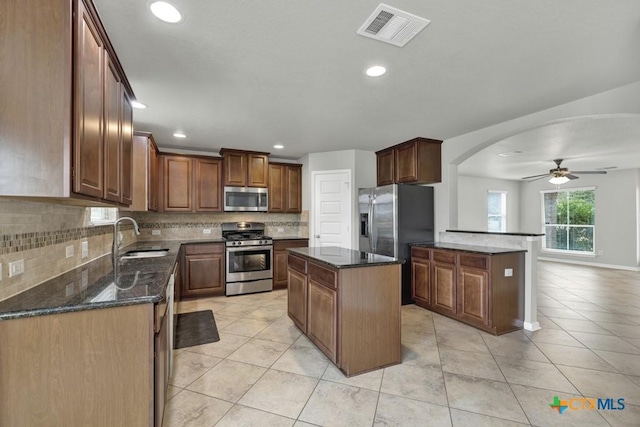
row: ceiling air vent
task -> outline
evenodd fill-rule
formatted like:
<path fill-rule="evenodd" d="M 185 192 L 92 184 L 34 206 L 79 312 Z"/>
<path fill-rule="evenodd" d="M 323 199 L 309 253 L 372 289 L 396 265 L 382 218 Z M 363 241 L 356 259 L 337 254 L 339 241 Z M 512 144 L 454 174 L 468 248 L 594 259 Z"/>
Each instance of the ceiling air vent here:
<path fill-rule="evenodd" d="M 357 34 L 401 47 L 407 44 L 410 40 L 427 26 L 431 21 L 384 4 L 380 4 L 373 13 L 358 30 Z"/>

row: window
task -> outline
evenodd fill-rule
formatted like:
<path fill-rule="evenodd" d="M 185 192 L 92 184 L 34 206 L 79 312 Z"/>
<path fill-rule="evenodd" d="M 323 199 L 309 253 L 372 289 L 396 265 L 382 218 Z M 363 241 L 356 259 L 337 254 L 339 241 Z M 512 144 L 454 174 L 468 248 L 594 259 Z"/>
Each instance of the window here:
<path fill-rule="evenodd" d="M 595 215 L 595 192 L 594 188 L 556 191 L 543 191 L 543 211 L 545 239 L 543 241 L 543 248 L 549 250 L 594 255 Z"/>
<path fill-rule="evenodd" d="M 106 208 L 92 207 L 91 210 L 90 222 L 95 225 L 98 224 L 113 223 L 117 218 L 117 208 Z"/>
<path fill-rule="evenodd" d="M 487 230 L 490 232 L 506 232 L 506 200 L 507 192 L 503 191 L 488 191 L 487 201 L 488 211 L 488 226 Z"/>

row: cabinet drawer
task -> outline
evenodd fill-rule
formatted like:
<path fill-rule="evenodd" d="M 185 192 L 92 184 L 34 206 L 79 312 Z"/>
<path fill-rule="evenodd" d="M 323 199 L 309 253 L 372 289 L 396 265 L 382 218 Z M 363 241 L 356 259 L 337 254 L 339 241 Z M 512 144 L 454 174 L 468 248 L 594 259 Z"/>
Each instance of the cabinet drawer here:
<path fill-rule="evenodd" d="M 301 240 L 274 240 L 273 247 L 274 251 L 277 250 L 284 250 L 288 248 L 308 247 L 308 239 L 303 239 Z"/>
<path fill-rule="evenodd" d="M 307 262 L 306 260 L 291 254 L 289 254 L 288 257 L 288 267 L 292 269 L 300 272 L 306 274 L 307 272 Z"/>
<path fill-rule="evenodd" d="M 309 263 L 309 276 L 310 280 L 313 280 L 330 288 L 335 289 L 337 288 L 337 273 L 334 271 L 326 268 L 314 263 Z"/>
<path fill-rule="evenodd" d="M 451 264 L 455 264 L 456 253 L 447 251 L 434 250 L 432 253 L 434 261 Z"/>
<path fill-rule="evenodd" d="M 412 247 L 411 250 L 411 257 L 414 258 L 419 258 L 427 260 L 431 259 L 430 258 L 430 250 L 426 248 L 416 247 Z"/>
<path fill-rule="evenodd" d="M 188 255 L 206 254 L 217 253 L 224 253 L 224 244 L 218 243 L 220 244 L 199 244 L 187 245 L 185 248 L 185 254 Z"/>
<path fill-rule="evenodd" d="M 459 265 L 462 266 L 486 270 L 488 269 L 488 257 L 484 256 L 469 255 L 465 255 L 461 254 L 459 257 Z"/>

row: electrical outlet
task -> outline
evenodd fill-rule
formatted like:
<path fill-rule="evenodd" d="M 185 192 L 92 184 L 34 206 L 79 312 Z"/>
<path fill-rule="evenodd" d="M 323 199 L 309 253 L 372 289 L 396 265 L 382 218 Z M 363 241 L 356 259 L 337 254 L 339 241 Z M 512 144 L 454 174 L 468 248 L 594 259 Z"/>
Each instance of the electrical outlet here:
<path fill-rule="evenodd" d="M 504 276 L 507 277 L 512 277 L 513 275 L 513 270 L 512 268 L 508 268 L 504 270 Z"/>
<path fill-rule="evenodd" d="M 13 277 L 20 274 L 24 273 L 24 261 L 25 260 L 22 259 L 9 263 L 9 277 Z"/>
<path fill-rule="evenodd" d="M 278 233 L 280 233 L 284 232 L 284 228 L 282 227 L 278 227 L 277 230 Z"/>
<path fill-rule="evenodd" d="M 0 281 L 2 281 L 2 265 L 0 262 Z"/>
<path fill-rule="evenodd" d="M 65 292 L 65 296 L 68 296 L 66 297 L 73 295 L 74 291 L 74 282 L 72 281 L 66 285 Z"/>
<path fill-rule="evenodd" d="M 74 254 L 74 246 L 72 245 L 66 247 L 66 258 L 71 258 Z"/>
<path fill-rule="evenodd" d="M 88 269 L 83 269 L 81 275 L 81 288 L 86 288 L 88 284 Z"/>
<path fill-rule="evenodd" d="M 152 235 L 161 235 L 161 230 L 159 229 L 153 229 L 152 231 Z"/>
<path fill-rule="evenodd" d="M 211 234 L 212 230 L 207 228 L 208 229 L 203 229 L 203 234 Z"/>
<path fill-rule="evenodd" d="M 82 241 L 81 244 L 81 257 L 84 258 L 88 257 L 89 256 L 89 252 L 88 241 Z"/>

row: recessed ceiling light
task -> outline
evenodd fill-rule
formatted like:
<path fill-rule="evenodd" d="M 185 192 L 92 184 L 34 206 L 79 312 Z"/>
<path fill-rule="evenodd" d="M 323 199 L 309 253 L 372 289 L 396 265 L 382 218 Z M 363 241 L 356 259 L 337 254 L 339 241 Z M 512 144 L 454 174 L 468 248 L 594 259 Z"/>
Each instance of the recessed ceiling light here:
<path fill-rule="evenodd" d="M 184 138 L 188 137 L 184 134 L 179 132 L 177 132 L 172 135 L 176 138 Z"/>
<path fill-rule="evenodd" d="M 140 102 L 133 100 L 135 101 L 131 101 L 131 105 L 133 108 L 140 109 L 146 109 L 147 107 L 147 105 Z"/>
<path fill-rule="evenodd" d="M 516 150 L 514 151 L 499 153 L 498 155 L 503 157 L 507 157 L 523 153 L 524 152 L 520 150 Z"/>
<path fill-rule="evenodd" d="M 285 147 L 281 144 L 277 144 L 273 146 L 273 148 L 278 149 L 282 149 Z"/>
<path fill-rule="evenodd" d="M 182 16 L 178 9 L 172 5 L 166 2 L 160 1 L 151 4 L 150 7 L 151 10 L 154 15 L 161 20 L 170 23 L 176 23 L 182 20 Z"/>
<path fill-rule="evenodd" d="M 366 74 L 371 77 L 376 77 L 381 76 L 386 73 L 386 68 L 382 66 L 377 65 L 371 67 L 366 70 Z"/>

